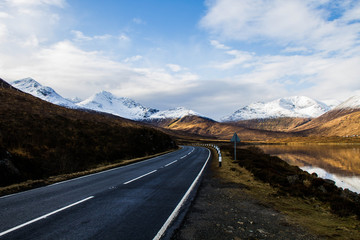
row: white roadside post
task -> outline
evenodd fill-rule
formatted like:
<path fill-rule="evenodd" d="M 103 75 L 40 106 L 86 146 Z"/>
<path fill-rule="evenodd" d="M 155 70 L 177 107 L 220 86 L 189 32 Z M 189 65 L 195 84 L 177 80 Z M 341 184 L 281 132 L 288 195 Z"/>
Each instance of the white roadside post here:
<path fill-rule="evenodd" d="M 222 165 L 222 157 L 220 152 L 219 157 L 219 167 L 223 166 Z"/>

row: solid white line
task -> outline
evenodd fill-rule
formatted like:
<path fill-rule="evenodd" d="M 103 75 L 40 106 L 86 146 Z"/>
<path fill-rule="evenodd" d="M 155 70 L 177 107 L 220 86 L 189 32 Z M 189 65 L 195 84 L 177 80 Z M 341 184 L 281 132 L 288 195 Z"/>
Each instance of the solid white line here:
<path fill-rule="evenodd" d="M 175 161 L 169 163 L 164 166 L 167 167 L 172 164 L 173 164 L 179 160 L 175 160 Z"/>
<path fill-rule="evenodd" d="M 92 199 L 95 196 L 91 196 L 89 197 L 84 199 L 69 205 L 42 216 L 17 226 L 5 231 L 0 233 L 0 236 L 2 236 L 9 233 L 26 226 L 38 221 L 46 218 L 52 215 L 69 208 L 79 204 L 88 200 Z"/>
<path fill-rule="evenodd" d="M 154 170 L 150 172 L 140 176 L 131 180 L 124 183 L 124 185 L 125 185 L 132 182 L 137 180 L 141 178 L 151 174 L 157 171 L 158 170 Z"/>
<path fill-rule="evenodd" d="M 162 227 L 157 234 L 153 239 L 154 240 L 159 240 L 165 232 L 166 230 L 179 213 L 181 208 L 182 207 L 192 191 L 199 180 L 201 175 L 204 170 L 206 165 L 207 165 L 209 158 L 210 160 L 211 153 L 209 149 L 207 149 L 209 153 L 208 157 L 202 168 L 190 187 L 185 194 L 171 214 Z"/>

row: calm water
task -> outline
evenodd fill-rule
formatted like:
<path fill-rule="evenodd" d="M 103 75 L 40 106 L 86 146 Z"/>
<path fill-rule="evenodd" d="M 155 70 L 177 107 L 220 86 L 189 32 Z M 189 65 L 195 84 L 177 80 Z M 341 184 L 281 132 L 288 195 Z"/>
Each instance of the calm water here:
<path fill-rule="evenodd" d="M 288 162 L 289 164 L 298 166 L 302 169 L 311 173 L 315 172 L 319 177 L 334 180 L 337 186 L 350 189 L 351 190 L 360 193 L 360 145 L 313 145 L 262 145 L 258 147 L 262 148 L 266 154 L 275 155 Z"/>

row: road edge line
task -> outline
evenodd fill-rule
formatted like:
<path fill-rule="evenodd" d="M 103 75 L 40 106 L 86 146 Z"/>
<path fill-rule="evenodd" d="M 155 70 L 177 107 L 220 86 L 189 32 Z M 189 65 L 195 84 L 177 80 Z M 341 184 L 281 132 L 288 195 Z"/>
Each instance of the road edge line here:
<path fill-rule="evenodd" d="M 156 235 L 153 239 L 154 240 L 160 240 L 162 236 L 163 236 L 167 229 L 174 220 L 178 215 L 182 206 L 183 206 L 185 202 L 188 198 L 190 194 L 199 180 L 211 156 L 211 151 L 208 149 L 207 149 L 209 153 L 208 157 L 202 168 L 197 176 L 185 194 L 178 204 L 169 217 Z"/>

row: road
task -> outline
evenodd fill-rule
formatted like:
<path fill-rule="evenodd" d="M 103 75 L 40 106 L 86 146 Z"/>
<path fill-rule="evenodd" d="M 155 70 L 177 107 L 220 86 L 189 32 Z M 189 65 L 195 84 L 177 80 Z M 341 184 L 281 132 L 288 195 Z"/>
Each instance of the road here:
<path fill-rule="evenodd" d="M 195 185 L 194 179 L 199 179 L 199 174 L 204 168 L 206 163 L 210 157 L 210 152 L 207 148 L 185 146 L 181 149 L 171 153 L 130 165 L 58 183 L 44 187 L 6 196 L 0 198 L 0 239 L 150 239 L 158 239 L 167 228 L 172 219 L 176 214 L 182 204 L 181 200 L 186 200 L 185 194 L 190 192 L 189 187 Z"/>

